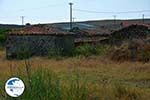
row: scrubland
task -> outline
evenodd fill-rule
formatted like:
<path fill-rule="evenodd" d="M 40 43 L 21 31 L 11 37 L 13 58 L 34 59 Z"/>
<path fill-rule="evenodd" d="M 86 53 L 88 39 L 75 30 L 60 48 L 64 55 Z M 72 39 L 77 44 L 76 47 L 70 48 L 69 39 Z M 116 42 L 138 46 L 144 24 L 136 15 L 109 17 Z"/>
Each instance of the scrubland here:
<path fill-rule="evenodd" d="M 47 57 L 33 57 L 27 60 L 7 60 L 5 56 L 5 51 L 1 49 L 0 54 L 0 100 L 58 100 L 149 100 L 150 96 L 150 62 L 145 63 L 141 62 L 128 62 L 130 61 L 122 62 L 112 61 L 102 56 L 81 56 L 62 58 L 63 57 L 50 59 Z M 17 77 L 21 78 L 24 82 L 26 87 L 23 95 L 18 98 L 12 98 L 7 95 L 4 90 L 5 82 L 12 77 Z"/>

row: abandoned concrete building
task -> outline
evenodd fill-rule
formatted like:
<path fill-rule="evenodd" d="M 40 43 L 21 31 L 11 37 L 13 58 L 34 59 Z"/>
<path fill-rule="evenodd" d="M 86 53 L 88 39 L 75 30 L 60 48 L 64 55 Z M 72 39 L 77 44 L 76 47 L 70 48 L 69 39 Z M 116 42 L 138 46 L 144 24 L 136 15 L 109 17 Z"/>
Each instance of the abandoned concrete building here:
<path fill-rule="evenodd" d="M 38 56 L 55 55 L 67 55 L 72 52 L 72 51 L 74 48 L 74 34 L 69 32 L 65 32 L 61 30 L 54 27 L 48 26 L 42 26 L 37 25 L 33 26 L 29 26 L 18 30 L 14 30 L 9 33 L 8 34 L 6 45 L 6 56 L 9 58 L 15 58 L 19 56 Z"/>

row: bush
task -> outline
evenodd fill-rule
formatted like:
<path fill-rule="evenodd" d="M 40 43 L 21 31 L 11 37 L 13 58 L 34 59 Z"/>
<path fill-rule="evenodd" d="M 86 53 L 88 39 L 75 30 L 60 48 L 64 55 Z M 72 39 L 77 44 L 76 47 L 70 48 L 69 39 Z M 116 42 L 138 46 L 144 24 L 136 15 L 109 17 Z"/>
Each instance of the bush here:
<path fill-rule="evenodd" d="M 68 54 L 70 53 L 67 54 L 69 55 L 64 54 L 63 49 L 50 49 L 48 52 L 48 58 L 56 58 L 57 59 L 67 56 L 72 56 Z"/>
<path fill-rule="evenodd" d="M 6 33 L 10 31 L 6 29 L 0 29 L 0 50 L 3 50 L 4 48 L 7 37 L 7 34 Z"/>
<path fill-rule="evenodd" d="M 88 87 L 85 81 L 84 83 L 82 79 L 81 81 L 81 77 L 79 71 L 80 70 L 76 70 L 73 72 L 73 76 L 75 77 L 70 78 L 72 79 L 67 82 L 69 82 L 68 87 L 66 91 L 66 96 L 67 100 L 88 100 L 89 92 L 89 91 Z"/>
<path fill-rule="evenodd" d="M 80 56 L 80 55 L 83 56 L 87 56 L 98 55 L 102 55 L 106 53 L 108 51 L 109 47 L 108 45 L 96 45 L 84 44 L 86 45 L 79 46 L 75 48 L 75 49 L 70 52 L 66 52 L 68 53 L 66 54 L 63 53 L 63 49 L 61 50 L 55 50 L 53 49 L 49 50 L 48 55 L 49 58 L 55 58 L 64 57 L 65 55 L 65 57 Z"/>
<path fill-rule="evenodd" d="M 0 34 L 0 42 L 2 42 L 2 43 L 6 41 L 6 35 L 2 34 Z"/>
<path fill-rule="evenodd" d="M 31 55 L 29 51 L 20 51 L 17 53 L 17 57 L 15 58 L 20 59 L 27 59 L 31 57 Z"/>
<path fill-rule="evenodd" d="M 32 56 L 30 50 L 28 46 L 24 44 L 22 44 L 22 46 L 18 51 L 16 57 L 18 59 L 27 59 L 31 57 Z"/>
<path fill-rule="evenodd" d="M 33 73 L 31 77 L 31 86 L 29 85 L 28 84 L 27 89 L 25 93 L 22 98 L 29 100 L 42 100 L 40 99 L 49 100 L 47 99 L 54 100 L 61 100 L 61 92 L 60 83 L 58 77 L 55 75 L 56 74 L 50 71 L 49 72 L 45 70 L 41 69 L 42 70 L 39 70 Z"/>
<path fill-rule="evenodd" d="M 146 62 L 150 61 L 150 43 L 140 42 L 141 43 L 135 42 L 136 43 L 132 42 L 128 42 L 130 43 L 123 43 L 121 46 L 112 48 L 109 52 L 110 52 L 108 56 L 113 60 L 118 61 L 139 61 Z"/>
<path fill-rule="evenodd" d="M 149 44 L 145 44 L 141 50 L 139 51 L 138 52 L 138 60 L 141 61 L 147 62 L 150 61 L 150 42 Z"/>
<path fill-rule="evenodd" d="M 2 43 L 6 41 L 7 37 L 6 33 L 10 31 L 6 29 L 0 29 L 0 42 Z"/>
<path fill-rule="evenodd" d="M 107 49 L 108 51 L 109 46 L 105 45 L 91 45 L 87 44 L 82 46 L 76 47 L 76 48 L 74 52 L 74 55 L 78 56 L 79 55 L 87 56 L 96 55 L 100 55 L 106 53 Z"/>
<path fill-rule="evenodd" d="M 129 49 L 128 44 L 123 44 L 119 47 L 114 47 L 110 49 L 108 56 L 109 56 L 111 60 L 120 61 L 128 61 L 130 57 L 130 50 L 129 52 L 128 47 Z"/>
<path fill-rule="evenodd" d="M 52 58 L 60 56 L 59 52 L 55 51 L 54 49 L 50 49 L 48 52 L 48 57 L 51 58 Z"/>

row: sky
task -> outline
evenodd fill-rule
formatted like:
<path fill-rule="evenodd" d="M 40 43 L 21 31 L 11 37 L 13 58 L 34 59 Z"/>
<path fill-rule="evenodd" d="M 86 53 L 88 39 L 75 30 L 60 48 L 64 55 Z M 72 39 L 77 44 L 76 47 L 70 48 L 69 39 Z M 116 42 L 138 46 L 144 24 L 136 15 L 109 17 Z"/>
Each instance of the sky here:
<path fill-rule="evenodd" d="M 99 20 L 110 19 L 113 19 L 115 15 L 117 20 L 118 19 L 135 19 L 142 18 L 142 14 L 144 14 L 146 18 L 150 18 L 150 0 L 0 0 L 0 24 L 22 24 L 22 21 L 21 16 L 24 16 L 24 23 L 29 23 L 34 24 L 45 23 L 64 22 L 68 22 L 70 17 L 69 16 L 69 2 L 75 3 L 73 5 L 73 15 L 74 21 Z"/>

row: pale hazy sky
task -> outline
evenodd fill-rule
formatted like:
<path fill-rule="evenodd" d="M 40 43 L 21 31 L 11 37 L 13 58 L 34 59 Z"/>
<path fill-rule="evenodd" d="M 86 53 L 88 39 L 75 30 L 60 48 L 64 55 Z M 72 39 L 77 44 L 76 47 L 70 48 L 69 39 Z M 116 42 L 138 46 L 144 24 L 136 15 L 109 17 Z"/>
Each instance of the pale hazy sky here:
<path fill-rule="evenodd" d="M 127 19 L 138 18 L 142 18 L 142 14 L 146 14 L 145 15 L 146 18 L 150 18 L 150 5 L 150 0 L 0 0 L 0 23 L 17 24 L 21 24 L 21 17 L 19 16 L 25 16 L 25 23 L 29 23 L 33 24 L 38 23 L 47 23 L 60 22 L 69 21 L 69 2 L 73 2 L 74 4 L 73 9 L 73 15 L 76 19 L 75 18 L 76 21 L 87 20 L 91 20 L 108 19 L 112 19 L 114 15 L 116 15 L 118 19 Z M 149 11 L 132 13 L 122 13 L 118 14 L 117 12 L 137 11 L 142 11 L 145 10 L 149 10 Z M 116 12 L 114 13 L 98 13 L 100 12 Z M 87 10 L 85 11 L 77 11 L 77 9 L 83 10 Z"/>

